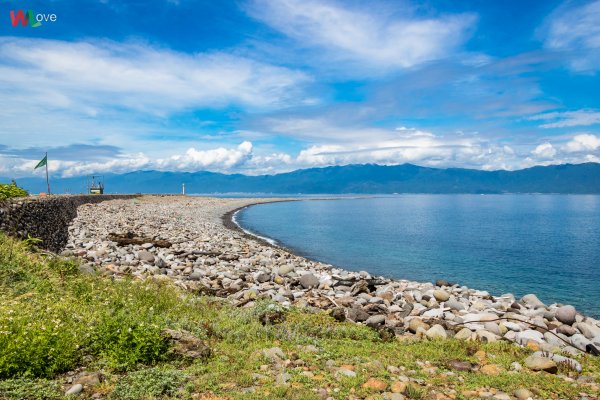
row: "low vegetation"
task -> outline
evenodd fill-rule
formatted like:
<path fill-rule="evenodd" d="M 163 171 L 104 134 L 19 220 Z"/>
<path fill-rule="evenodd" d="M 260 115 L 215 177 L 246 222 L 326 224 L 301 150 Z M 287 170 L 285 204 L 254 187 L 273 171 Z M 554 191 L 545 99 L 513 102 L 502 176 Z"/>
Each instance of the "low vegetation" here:
<path fill-rule="evenodd" d="M 21 197 L 26 197 L 29 195 L 27 191 L 19 187 L 14 183 L 8 184 L 4 184 L 0 183 L 0 200 L 4 200 L 12 198 Z"/>
<path fill-rule="evenodd" d="M 362 325 L 338 322 L 323 312 L 307 309 L 284 310 L 267 301 L 258 301 L 254 307 L 236 309 L 226 301 L 184 291 L 165 280 L 117 280 L 80 273 L 77 262 L 34 250 L 31 245 L 0 235 L 0 399 L 60 399 L 72 385 L 73 379 L 86 373 L 99 373 L 100 380 L 84 387 L 81 398 L 140 399 L 319 399 L 323 392 L 336 399 L 357 398 L 382 398 L 382 390 L 398 389 L 398 378 L 407 379 L 410 383 L 402 390 L 406 398 L 431 398 L 433 393 L 455 393 L 454 398 L 465 398 L 471 391 L 500 390 L 512 394 L 516 389 L 525 388 L 542 398 L 581 398 L 580 393 L 594 394 L 594 386 L 600 382 L 600 358 L 585 356 L 578 358 L 591 382 L 583 382 L 567 369 L 561 372 L 572 377 L 572 382 L 556 375 L 524 371 L 516 373 L 510 371 L 512 362 L 521 362 L 532 352 L 506 343 L 485 344 L 452 340 L 436 341 L 412 341 L 384 340 L 374 331 Z M 167 332 L 184 332 L 210 347 L 210 355 L 185 357 Z M 453 361 L 469 361 L 475 371 L 457 371 L 450 366 Z M 476 370 L 483 364 L 494 364 L 498 373 L 486 374 Z M 264 350 L 281 348 L 274 356 Z M 340 375 L 340 366 L 352 372 Z M 385 389 L 367 383 L 379 382 Z"/>

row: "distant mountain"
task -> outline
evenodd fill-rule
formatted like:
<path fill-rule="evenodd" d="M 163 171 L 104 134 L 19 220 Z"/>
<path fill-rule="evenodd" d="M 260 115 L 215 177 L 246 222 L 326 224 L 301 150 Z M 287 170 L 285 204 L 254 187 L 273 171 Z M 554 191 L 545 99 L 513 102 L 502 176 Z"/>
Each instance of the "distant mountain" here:
<path fill-rule="evenodd" d="M 180 193 L 182 183 L 186 184 L 187 193 L 223 193 L 332 194 L 351 193 L 362 194 L 417 193 L 591 193 L 600 194 L 600 163 L 587 163 L 574 165 L 570 164 L 530 168 L 516 171 L 486 171 L 456 168 L 441 169 L 424 167 L 408 164 L 393 166 L 384 166 L 372 164 L 339 166 L 298 170 L 293 172 L 273 175 L 250 176 L 238 174 L 224 174 L 208 172 L 177 172 L 139 171 L 123 174 L 104 174 L 106 193 Z M 70 178 L 51 178 L 53 193 L 85 193 L 86 177 Z M 38 178 L 21 178 L 17 183 L 33 193 L 45 191 L 45 180 Z M 0 178 L 4 183 L 9 180 Z"/>

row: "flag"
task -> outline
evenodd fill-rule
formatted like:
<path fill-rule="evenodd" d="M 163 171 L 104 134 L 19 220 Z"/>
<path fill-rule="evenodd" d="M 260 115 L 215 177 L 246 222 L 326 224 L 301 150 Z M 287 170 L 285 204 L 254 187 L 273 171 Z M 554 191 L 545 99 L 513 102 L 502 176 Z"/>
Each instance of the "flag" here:
<path fill-rule="evenodd" d="M 44 166 L 47 165 L 47 155 L 35 166 L 34 170 L 36 169 Z"/>

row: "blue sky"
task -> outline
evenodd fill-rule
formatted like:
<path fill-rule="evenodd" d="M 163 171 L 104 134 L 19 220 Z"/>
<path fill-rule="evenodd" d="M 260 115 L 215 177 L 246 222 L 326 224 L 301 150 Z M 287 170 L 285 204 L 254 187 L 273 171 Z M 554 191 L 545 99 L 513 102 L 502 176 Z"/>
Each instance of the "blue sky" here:
<path fill-rule="evenodd" d="M 312 167 L 358 163 L 400 164 L 408 162 L 426 166 L 489 169 L 521 169 L 529 166 L 600 161 L 600 1 L 363 1 L 264 0 L 214 1 L 175 0 L 125 1 L 108 0 L 1 1 L 0 5 L 0 177 L 32 175 L 32 168 L 48 150 L 52 174 L 65 176 L 150 169 L 262 174 Z M 35 15 L 56 14 L 57 22 L 45 22 L 38 28 L 11 25 L 10 10 L 33 10 Z"/>

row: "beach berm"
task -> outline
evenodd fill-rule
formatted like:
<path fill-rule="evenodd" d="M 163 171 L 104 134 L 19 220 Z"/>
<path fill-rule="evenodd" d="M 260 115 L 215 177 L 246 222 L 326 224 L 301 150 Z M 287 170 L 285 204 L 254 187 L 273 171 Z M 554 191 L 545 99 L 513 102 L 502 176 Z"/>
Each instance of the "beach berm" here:
<path fill-rule="evenodd" d="M 436 284 L 389 279 L 379 276 L 371 276 L 367 271 L 353 272 L 300 257 L 286 250 L 250 237 L 222 218 L 225 214 L 254 203 L 279 201 L 283 199 L 224 199 L 189 197 L 147 197 L 139 199 L 107 202 L 80 206 L 78 216 L 69 228 L 70 236 L 64 255 L 75 254 L 87 261 L 85 268 L 116 277 L 127 275 L 138 277 L 159 276 L 170 277 L 183 287 L 208 292 L 231 299 L 236 305 L 252 306 L 254 299 L 268 299 L 287 307 L 293 305 L 314 307 L 325 310 L 342 308 L 347 318 L 376 328 L 387 327 L 397 335 L 406 335 L 416 323 L 424 322 L 423 328 L 411 331 L 419 337 L 450 337 L 465 328 L 473 332 L 467 339 L 490 341 L 504 340 L 550 352 L 562 352 L 573 355 L 581 354 L 592 346 L 600 347 L 600 322 L 580 314 L 571 306 L 543 304 L 534 293 L 518 299 L 511 294 L 494 296 L 487 292 L 456 285 L 440 280 Z M 116 234 L 127 234 L 148 238 L 148 243 L 124 246 L 110 239 Z M 167 248 L 154 246 L 153 241 L 164 241 L 173 244 Z M 572 336 L 561 333 L 569 331 L 565 326 L 572 328 Z"/>
<path fill-rule="evenodd" d="M 238 399 L 398 399 L 521 398 L 590 399 L 599 397 L 600 359 L 586 353 L 586 346 L 597 343 L 598 321 L 558 304 L 545 305 L 533 295 L 518 299 L 508 293 L 500 296 L 446 282 L 426 283 L 372 276 L 366 271 L 349 271 L 300 257 L 285 249 L 255 238 L 232 226 L 230 219 L 236 209 L 274 199 L 227 199 L 167 196 L 147 196 L 80 206 L 69 230 L 69 240 L 60 257 L 30 254 L 26 246 L 6 237 L 1 247 L 3 322 L 0 344 L 15 351 L 0 356 L 0 398 L 38 398 L 35 393 L 45 393 L 45 399 L 68 393 L 85 398 L 139 398 L 150 394 L 153 398 Z M 51 370 L 38 367 L 39 352 L 22 352 L 28 345 L 15 334 L 41 335 L 50 326 L 57 332 L 56 341 L 69 350 L 69 357 L 58 359 Z M 25 315 L 25 309 L 37 323 L 29 326 L 14 315 Z M 51 335 L 43 335 L 48 351 L 57 351 Z M 30 368 L 25 370 L 13 366 L 20 362 Z M 33 298 L 39 307 L 29 308 Z"/>

